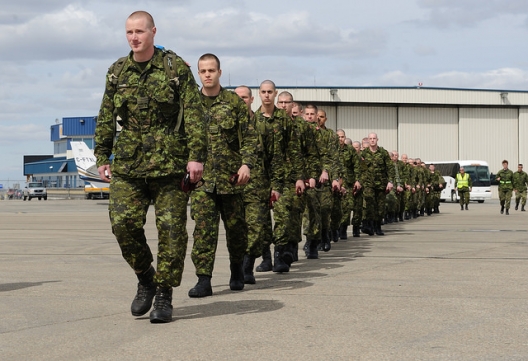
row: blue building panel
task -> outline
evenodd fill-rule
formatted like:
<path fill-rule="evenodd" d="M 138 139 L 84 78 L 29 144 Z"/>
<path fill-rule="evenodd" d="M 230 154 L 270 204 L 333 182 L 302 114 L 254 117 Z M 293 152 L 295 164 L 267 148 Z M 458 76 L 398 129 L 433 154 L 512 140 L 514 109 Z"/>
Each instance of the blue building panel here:
<path fill-rule="evenodd" d="M 50 127 L 50 136 L 52 143 L 61 139 L 62 125 L 60 124 L 55 124 Z"/>
<path fill-rule="evenodd" d="M 62 135 L 67 137 L 88 136 L 92 136 L 95 132 L 96 120 L 97 116 L 89 116 L 85 117 L 64 117 L 62 123 Z"/>

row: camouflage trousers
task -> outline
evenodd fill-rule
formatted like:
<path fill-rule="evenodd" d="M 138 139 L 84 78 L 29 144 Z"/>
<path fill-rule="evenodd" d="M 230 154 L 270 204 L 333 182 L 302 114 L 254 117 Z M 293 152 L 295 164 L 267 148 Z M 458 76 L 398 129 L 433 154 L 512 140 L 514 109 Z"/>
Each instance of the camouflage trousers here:
<path fill-rule="evenodd" d="M 191 258 L 196 269 L 196 275 L 212 276 L 219 234 L 219 222 L 221 216 L 226 233 L 226 240 L 230 262 L 237 264 L 242 263 L 247 247 L 247 228 L 245 220 L 245 212 L 242 194 L 224 194 L 210 193 L 200 190 L 194 190 L 191 195 L 191 216 L 195 223 L 193 248 L 191 254 Z"/>
<path fill-rule="evenodd" d="M 505 206 L 506 209 L 509 209 L 510 207 L 511 200 L 512 196 L 512 189 L 501 189 L 499 186 L 498 192 L 501 206 Z"/>
<path fill-rule="evenodd" d="M 416 208 L 415 204 L 414 203 L 414 193 L 411 191 L 413 190 L 406 190 L 404 193 L 404 210 L 409 212 L 415 210 Z"/>
<path fill-rule="evenodd" d="M 341 222 L 343 215 L 342 202 L 343 204 L 343 195 L 340 193 L 336 193 L 332 192 L 332 205 L 330 219 L 330 228 L 328 229 L 334 230 L 338 230 L 341 224 Z"/>
<path fill-rule="evenodd" d="M 523 206 L 525 206 L 527 201 L 527 191 L 526 189 L 522 191 L 517 190 L 516 193 L 516 204 L 522 203 L 520 204 Z"/>
<path fill-rule="evenodd" d="M 340 225 L 345 225 L 347 226 L 351 224 L 351 214 L 353 210 L 354 204 L 354 197 L 352 191 L 352 187 L 348 187 L 350 188 L 347 188 L 347 193 L 342 197 L 341 201 L 342 215 Z"/>
<path fill-rule="evenodd" d="M 306 210 L 303 216 L 303 225 L 304 223 L 303 233 L 310 239 L 314 239 L 318 240 L 321 239 L 321 230 L 330 230 L 330 225 L 333 200 L 333 196 L 330 185 L 328 183 L 318 188 L 310 189 L 305 192 L 306 196 Z"/>
<path fill-rule="evenodd" d="M 430 210 L 433 209 L 439 205 L 440 197 L 440 192 L 432 190 L 427 194 L 426 195 L 426 202 L 425 207 Z"/>
<path fill-rule="evenodd" d="M 302 215 L 305 208 L 305 195 L 299 196 L 295 193 L 295 189 L 290 187 L 286 187 L 278 201 L 274 203 L 273 214 L 274 223 L 273 236 L 273 243 L 278 246 L 284 246 L 290 243 L 295 245 L 301 242 L 302 238 L 301 233 L 302 219 Z"/>
<path fill-rule="evenodd" d="M 364 209 L 363 210 L 363 219 L 372 221 L 381 222 L 385 214 L 385 206 L 386 196 L 385 189 L 367 188 L 363 188 Z"/>
<path fill-rule="evenodd" d="M 359 189 L 353 197 L 353 206 L 352 225 L 355 226 L 360 226 L 363 218 L 363 191 Z"/>
<path fill-rule="evenodd" d="M 386 195 L 386 209 L 387 213 L 391 213 L 398 214 L 399 212 L 399 198 L 394 189 Z"/>
<path fill-rule="evenodd" d="M 271 213 L 269 207 L 269 201 L 267 198 L 265 201 L 245 202 L 245 220 L 247 227 L 247 238 L 248 242 L 247 246 L 246 253 L 257 258 L 261 256 L 263 247 L 269 245 L 272 240 L 272 226 Z"/>
<path fill-rule="evenodd" d="M 188 240 L 188 236 L 186 228 L 188 195 L 180 190 L 178 179 L 171 177 L 148 179 L 131 179 L 114 176 L 111 181 L 111 190 L 109 204 L 109 214 L 113 233 L 121 249 L 122 255 L 129 265 L 137 272 L 146 271 L 154 260 L 145 235 L 144 229 L 147 213 L 152 200 L 154 204 L 156 223 L 158 234 L 157 272 L 154 277 L 155 282 L 164 287 L 176 287 L 180 285 L 183 272 Z"/>
<path fill-rule="evenodd" d="M 459 202 L 461 206 L 470 204 L 469 203 L 470 197 L 470 193 L 468 189 L 466 187 L 466 190 L 464 190 L 458 189 Z"/>

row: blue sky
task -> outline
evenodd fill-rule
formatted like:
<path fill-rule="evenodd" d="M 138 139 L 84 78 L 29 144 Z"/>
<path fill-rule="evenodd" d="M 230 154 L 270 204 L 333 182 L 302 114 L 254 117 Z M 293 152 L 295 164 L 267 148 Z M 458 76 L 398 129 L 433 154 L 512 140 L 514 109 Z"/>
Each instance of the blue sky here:
<path fill-rule="evenodd" d="M 147 10 L 154 16 L 158 30 L 155 42 L 175 51 L 195 68 L 197 57 L 206 52 L 213 52 L 221 58 L 224 85 L 256 85 L 264 79 L 271 79 L 281 86 L 413 86 L 423 82 L 423 86 L 480 89 L 527 90 L 528 70 L 528 53 L 525 45 L 528 32 L 528 0 L 380 0 L 318 1 L 186 0 L 114 1 L 23 0 L 6 2 L 0 11 L 0 109 L 0 182 L 23 179 L 23 154 L 53 154 L 49 127 L 63 117 L 97 115 L 103 90 L 105 73 L 111 63 L 128 52 L 124 29 L 125 18 L 134 10 Z"/>

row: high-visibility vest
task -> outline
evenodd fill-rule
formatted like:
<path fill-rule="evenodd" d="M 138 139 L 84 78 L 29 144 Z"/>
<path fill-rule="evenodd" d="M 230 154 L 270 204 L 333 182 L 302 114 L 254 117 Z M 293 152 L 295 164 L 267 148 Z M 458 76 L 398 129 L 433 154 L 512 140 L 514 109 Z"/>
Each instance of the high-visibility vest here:
<path fill-rule="evenodd" d="M 466 172 L 463 177 L 459 172 L 456 176 L 457 182 L 457 188 L 469 187 L 469 181 L 468 183 L 469 176 Z"/>

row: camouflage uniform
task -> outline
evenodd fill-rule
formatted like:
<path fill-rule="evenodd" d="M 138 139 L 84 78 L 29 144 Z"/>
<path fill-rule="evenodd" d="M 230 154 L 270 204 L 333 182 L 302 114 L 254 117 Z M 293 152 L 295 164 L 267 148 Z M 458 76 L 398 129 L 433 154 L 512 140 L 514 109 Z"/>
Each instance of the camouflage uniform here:
<path fill-rule="evenodd" d="M 355 168 L 354 168 L 357 155 L 355 149 L 347 145 L 340 145 L 340 157 L 344 168 L 343 187 L 347 190 L 342 199 L 341 205 L 342 209 L 342 216 L 340 222 L 340 228 L 341 238 L 346 239 L 346 230 L 351 221 L 351 212 L 353 211 L 354 197 L 353 193 L 354 179 Z"/>
<path fill-rule="evenodd" d="M 248 228 L 248 241 L 247 254 L 254 257 L 260 257 L 264 246 L 269 246 L 272 240 L 272 227 L 270 207 L 270 193 L 272 189 L 279 192 L 282 190 L 283 184 L 284 148 L 284 124 L 289 122 L 289 117 L 284 111 L 275 107 L 272 117 L 265 117 L 260 108 L 254 113 L 255 130 L 259 140 L 259 150 L 257 160 L 251 172 L 251 180 L 244 189 L 244 198 L 246 213 L 246 221 Z"/>
<path fill-rule="evenodd" d="M 370 227 L 376 229 L 381 235 L 381 222 L 384 216 L 385 211 L 386 187 L 389 182 L 394 183 L 395 175 L 395 171 L 393 163 L 387 151 L 382 147 L 378 146 L 377 150 L 373 153 L 368 147 L 361 152 L 362 161 L 357 161 L 357 167 L 360 171 L 356 178 L 362 186 L 363 190 L 364 203 L 363 218 L 366 223 L 370 223 Z"/>
<path fill-rule="evenodd" d="M 343 215 L 342 204 L 343 194 L 339 191 L 334 192 L 331 188 L 332 180 L 343 178 L 345 177 L 344 160 L 340 150 L 339 138 L 336 133 L 336 132 L 330 129 L 324 128 L 329 138 L 329 142 L 333 142 L 330 147 L 330 151 L 333 152 L 335 158 L 336 172 L 333 174 L 329 173 L 329 177 L 328 188 L 330 189 L 330 193 L 323 193 L 323 197 L 328 197 L 328 201 L 322 203 L 330 205 L 328 212 L 329 218 L 328 223 L 323 223 L 323 229 L 325 229 L 329 232 L 331 239 L 336 242 L 339 240 L 339 229 Z M 326 209 L 322 208 L 323 217 L 326 213 Z"/>
<path fill-rule="evenodd" d="M 414 166 L 407 162 L 405 166 L 406 168 L 407 180 L 406 185 L 410 188 L 405 190 L 404 197 L 404 202 L 405 206 L 404 209 L 405 217 L 404 215 L 405 220 L 409 220 L 414 212 L 414 203 L 413 201 L 414 197 L 414 193 L 413 189 L 415 188 L 416 178 L 415 173 Z"/>
<path fill-rule="evenodd" d="M 254 128 L 249 116 L 249 110 L 243 100 L 235 93 L 222 88 L 218 96 L 213 99 L 202 95 L 202 100 L 207 118 L 208 140 L 208 154 L 203 176 L 204 183 L 202 187 L 196 189 L 191 195 L 191 216 L 195 220 L 194 241 L 191 257 L 196 269 L 196 276 L 212 276 L 218 239 L 219 220 L 221 216 L 226 232 L 226 241 L 231 264 L 242 264 L 247 245 L 247 230 L 243 199 L 243 187 L 230 183 L 230 178 L 237 173 L 240 167 L 245 163 L 251 169 L 256 162 L 257 139 Z"/>
<path fill-rule="evenodd" d="M 508 212 L 510 207 L 511 197 L 512 197 L 513 185 L 512 183 L 513 179 L 513 172 L 508 169 L 501 169 L 496 175 L 497 179 L 500 177 L 498 190 L 499 192 L 499 196 L 501 207 L 501 212 L 505 207 Z"/>
<path fill-rule="evenodd" d="M 151 60 L 143 69 L 134 61 L 132 51 L 128 56 L 118 77 L 114 76 L 115 63 L 108 69 L 106 87 L 97 121 L 95 136 L 95 152 L 98 167 L 110 163 L 109 158 L 113 152 L 114 158 L 111 167 L 112 174 L 109 213 L 113 232 L 119 244 L 124 258 L 137 273 L 146 272 L 154 260 L 144 233 L 144 226 L 149 206 L 152 200 L 155 206 L 158 237 L 157 272 L 153 280 L 162 287 L 177 287 L 181 281 L 188 238 L 186 229 L 187 203 L 188 197 L 180 188 L 180 181 L 185 173 L 188 161 L 204 162 L 206 158 L 206 134 L 199 92 L 191 71 L 179 56 L 172 65 L 177 75 L 177 83 L 170 79 L 164 68 L 164 51 L 156 49 Z M 115 116 L 120 116 L 122 130 L 114 146 L 116 127 Z M 183 104 L 185 116 L 181 125 L 177 128 L 179 104 Z"/>
<path fill-rule="evenodd" d="M 285 113 L 284 113 L 287 118 L 284 129 L 285 141 L 283 145 L 284 149 L 285 161 L 282 168 L 284 182 L 281 196 L 277 202 L 273 205 L 273 217 L 275 222 L 273 232 L 273 242 L 275 245 L 275 262 L 274 271 L 287 271 L 292 262 L 297 259 L 296 255 L 301 236 L 301 215 L 304 208 L 304 198 L 300 195 L 296 195 L 295 183 L 306 178 L 306 158 L 310 159 L 310 155 L 314 155 L 313 142 L 308 141 L 310 134 L 306 132 L 309 128 L 304 119 L 296 118 L 292 119 Z M 284 263 L 289 267 L 284 267 Z"/>
<path fill-rule="evenodd" d="M 516 211 L 518 208 L 519 203 L 521 203 L 523 212 L 525 209 L 527 194 L 528 174 L 523 171 L 515 171 L 513 177 L 513 187 L 516 192 Z"/>
<path fill-rule="evenodd" d="M 409 183 L 409 169 L 406 163 L 398 159 L 397 164 L 401 185 L 404 191 L 395 193 L 398 201 L 398 208 L 397 206 L 398 211 L 397 218 L 399 221 L 403 221 L 404 217 L 404 213 L 406 204 L 406 196 L 409 191 L 406 187 Z"/>
<path fill-rule="evenodd" d="M 318 151 L 319 157 L 316 165 L 318 169 L 318 174 L 315 179 L 318 180 L 321 173 L 326 170 L 329 176 L 329 181 L 322 184 L 318 183 L 315 189 L 311 189 L 306 192 L 307 196 L 307 212 L 308 220 L 305 232 L 308 241 L 318 243 L 328 240 L 328 233 L 330 225 L 330 215 L 332 207 L 332 195 L 331 184 L 332 180 L 340 177 L 341 166 L 338 163 L 338 139 L 334 131 L 322 128 L 315 124 L 309 123 L 315 134 L 315 140 Z"/>
<path fill-rule="evenodd" d="M 403 193 L 397 191 L 397 187 L 403 187 L 405 182 L 401 176 L 400 167 L 399 161 L 393 161 L 393 165 L 395 173 L 395 179 L 394 177 L 395 184 L 391 191 L 387 194 L 386 199 L 386 204 L 387 214 L 385 219 L 386 223 L 391 223 L 394 221 L 398 222 L 398 215 L 400 212 L 400 204 L 403 197 Z"/>

